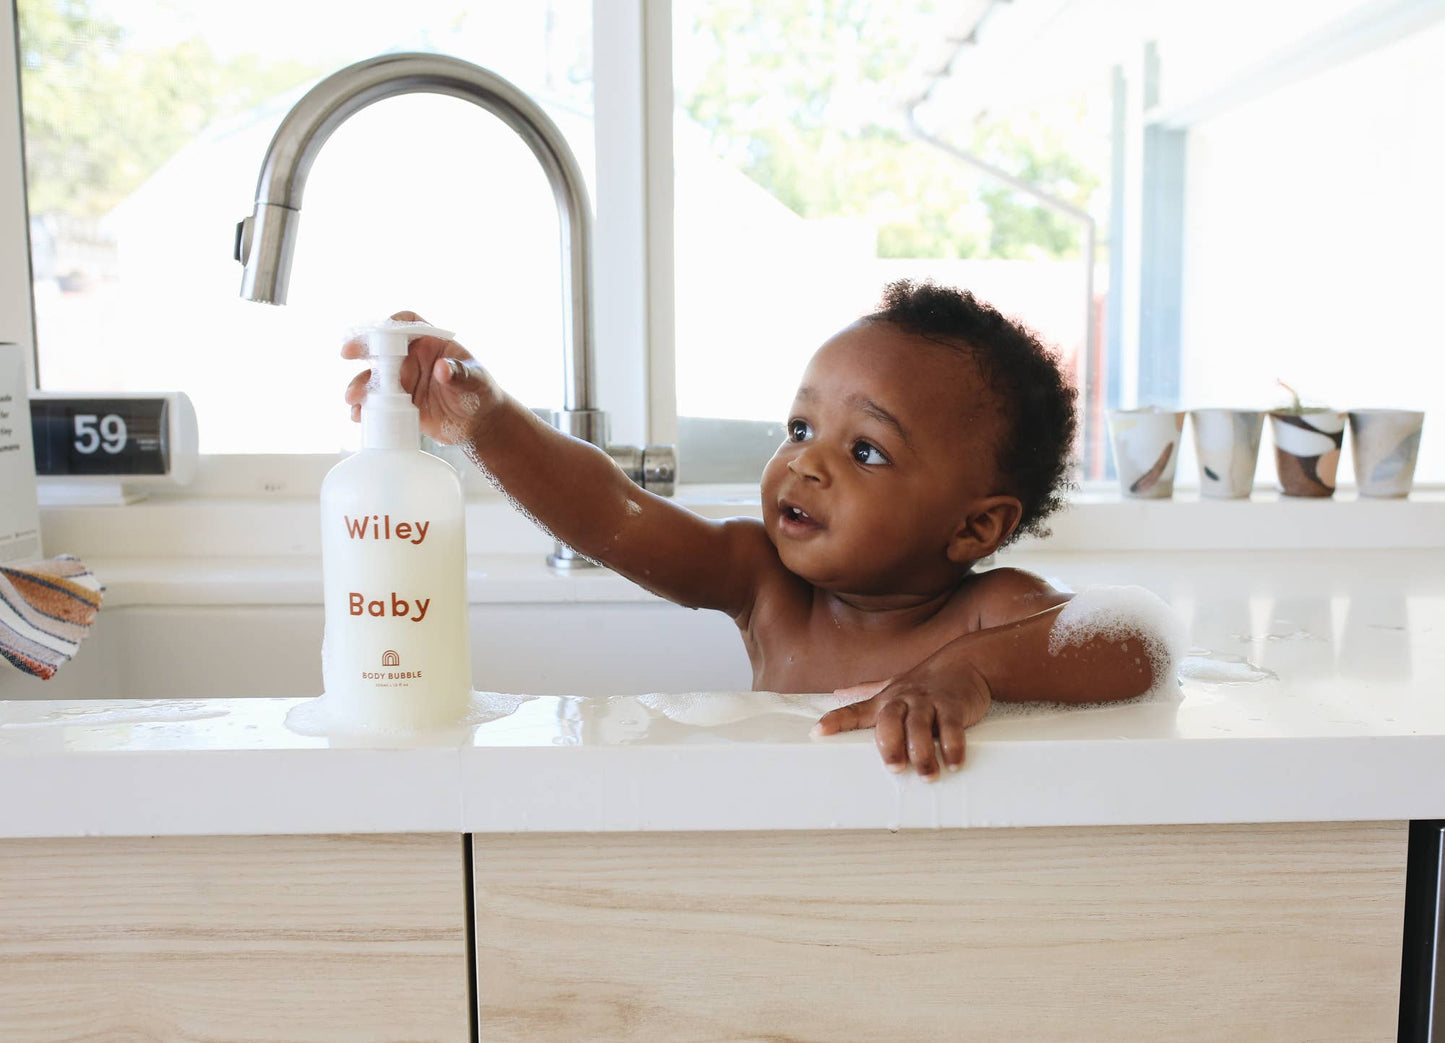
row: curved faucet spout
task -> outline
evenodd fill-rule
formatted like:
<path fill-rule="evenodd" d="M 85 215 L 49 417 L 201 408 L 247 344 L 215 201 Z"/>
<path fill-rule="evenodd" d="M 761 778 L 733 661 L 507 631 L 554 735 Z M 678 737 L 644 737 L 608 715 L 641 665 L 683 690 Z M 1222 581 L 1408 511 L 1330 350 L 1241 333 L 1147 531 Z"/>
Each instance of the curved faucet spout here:
<path fill-rule="evenodd" d="M 254 214 L 241 223 L 236 246 L 237 258 L 245 264 L 241 295 L 251 300 L 284 304 L 304 187 L 312 162 L 332 132 L 360 109 L 385 98 L 407 93 L 436 93 L 469 100 L 499 117 L 527 143 L 548 177 L 558 206 L 562 257 L 562 292 L 566 430 L 595 444 L 606 445 L 605 419 L 594 403 L 594 354 L 591 326 L 591 208 L 580 168 L 560 131 L 533 100 L 506 80 L 473 64 L 448 56 L 420 52 L 382 55 L 344 68 L 314 86 L 286 116 L 269 146 L 258 182 Z"/>

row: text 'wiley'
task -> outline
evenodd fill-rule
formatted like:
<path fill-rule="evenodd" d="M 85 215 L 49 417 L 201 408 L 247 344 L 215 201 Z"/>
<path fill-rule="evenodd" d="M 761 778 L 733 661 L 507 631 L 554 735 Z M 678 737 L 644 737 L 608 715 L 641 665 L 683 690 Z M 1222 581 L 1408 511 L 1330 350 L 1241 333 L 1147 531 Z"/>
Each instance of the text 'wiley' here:
<path fill-rule="evenodd" d="M 379 540 L 400 539 L 419 546 L 424 540 L 431 522 L 425 521 L 392 523 L 390 514 L 365 516 L 354 519 L 347 515 L 343 515 L 349 538 Z"/>

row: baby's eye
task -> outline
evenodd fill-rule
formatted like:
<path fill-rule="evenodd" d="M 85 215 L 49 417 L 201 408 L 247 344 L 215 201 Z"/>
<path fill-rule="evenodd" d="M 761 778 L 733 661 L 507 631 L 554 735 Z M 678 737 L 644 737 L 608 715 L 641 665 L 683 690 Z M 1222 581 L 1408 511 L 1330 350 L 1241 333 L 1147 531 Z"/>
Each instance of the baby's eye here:
<path fill-rule="evenodd" d="M 788 422 L 788 432 L 790 440 L 796 442 L 804 441 L 812 436 L 811 428 L 805 420 L 799 419 L 793 419 Z"/>
<path fill-rule="evenodd" d="M 888 460 L 881 451 L 871 444 L 862 440 L 854 443 L 852 451 L 854 459 L 861 464 L 872 466 L 876 465 L 889 464 Z"/>

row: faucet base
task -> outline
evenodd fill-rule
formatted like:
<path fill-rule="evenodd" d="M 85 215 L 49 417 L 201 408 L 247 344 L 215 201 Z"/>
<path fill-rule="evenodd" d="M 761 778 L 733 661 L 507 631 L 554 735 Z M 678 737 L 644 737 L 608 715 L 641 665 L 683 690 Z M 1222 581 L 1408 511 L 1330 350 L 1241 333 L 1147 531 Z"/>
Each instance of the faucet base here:
<path fill-rule="evenodd" d="M 575 550 L 559 541 L 556 545 L 553 553 L 548 555 L 546 560 L 549 567 L 565 571 L 604 567 L 598 563 L 579 554 Z"/>
<path fill-rule="evenodd" d="M 609 428 L 608 417 L 605 411 L 594 409 L 568 410 L 553 411 L 552 418 L 552 426 L 565 433 L 605 449 L 608 444 Z"/>

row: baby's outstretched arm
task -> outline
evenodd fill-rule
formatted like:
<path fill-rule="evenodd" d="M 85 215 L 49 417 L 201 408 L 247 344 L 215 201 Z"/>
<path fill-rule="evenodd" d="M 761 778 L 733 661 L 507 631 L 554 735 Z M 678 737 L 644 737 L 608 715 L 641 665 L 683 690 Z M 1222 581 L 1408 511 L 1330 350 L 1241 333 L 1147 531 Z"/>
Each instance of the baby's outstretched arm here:
<path fill-rule="evenodd" d="M 603 563 L 665 598 L 688 606 L 720 609 L 735 617 L 750 606 L 755 582 L 767 565 L 770 545 L 759 524 L 744 521 L 712 522 L 633 484 L 605 451 L 554 429 L 506 394 L 460 343 L 420 336 L 411 342 L 401 379 L 420 411 L 422 430 L 440 442 L 463 445 L 469 457 L 553 535 L 583 555 Z M 365 396 L 369 372 L 354 377 L 345 394 L 356 419 Z M 350 340 L 341 351 L 348 358 L 365 357 L 364 344 Z M 393 318 L 416 321 L 416 314 L 402 311 Z"/>
<path fill-rule="evenodd" d="M 822 716 L 814 733 L 823 735 L 876 725 L 876 741 L 888 769 L 901 772 L 910 762 L 921 777 L 932 778 L 938 773 L 935 734 L 946 766 L 956 771 L 964 762 L 964 730 L 982 719 L 993 701 L 1107 702 L 1135 697 L 1172 677 L 1181 642 L 1177 625 L 1164 602 L 1141 588 L 1097 588 L 1069 598 L 1025 573 L 1015 573 L 992 581 L 1003 596 L 996 605 L 1008 621 L 999 622 L 997 612 L 984 616 L 985 627 L 954 639 L 906 673 L 883 683 L 876 694 Z M 1030 602 L 1049 606 L 1025 615 Z M 1040 589 L 1028 592 L 1030 581 Z"/>

